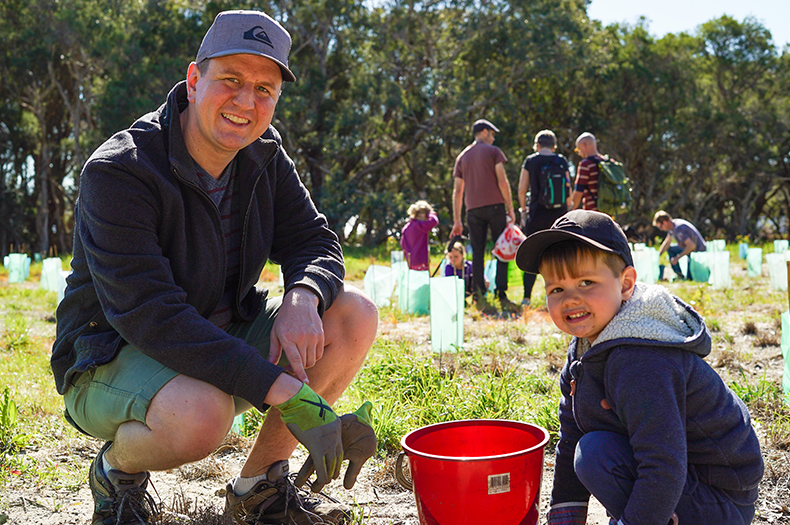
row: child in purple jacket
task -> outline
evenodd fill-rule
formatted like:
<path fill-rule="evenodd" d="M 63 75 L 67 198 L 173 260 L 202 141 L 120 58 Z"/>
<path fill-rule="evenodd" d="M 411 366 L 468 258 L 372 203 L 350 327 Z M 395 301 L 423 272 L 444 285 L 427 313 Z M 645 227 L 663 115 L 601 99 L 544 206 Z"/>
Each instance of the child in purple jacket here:
<path fill-rule="evenodd" d="M 403 250 L 405 259 L 412 270 L 429 270 L 429 262 L 428 237 L 433 228 L 438 225 L 438 218 L 432 207 L 427 201 L 419 200 L 410 206 L 408 210 L 409 220 L 402 230 L 400 243 Z"/>

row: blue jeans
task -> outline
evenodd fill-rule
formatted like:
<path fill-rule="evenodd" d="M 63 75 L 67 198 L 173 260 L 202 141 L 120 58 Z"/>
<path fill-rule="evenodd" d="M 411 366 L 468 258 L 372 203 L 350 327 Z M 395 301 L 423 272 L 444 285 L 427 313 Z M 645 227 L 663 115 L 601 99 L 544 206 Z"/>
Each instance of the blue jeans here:
<path fill-rule="evenodd" d="M 637 466 L 631 446 L 626 436 L 610 432 L 596 431 L 584 435 L 577 444 L 574 467 L 578 478 L 606 509 L 610 516 L 617 520 L 621 518 L 633 489 L 637 474 Z M 675 511 L 678 516 L 680 525 L 699 524 L 747 525 L 751 523 L 755 512 L 754 505 L 743 506 L 737 505 L 723 492 L 699 481 L 695 470 L 691 465 L 688 470 L 687 479 Z"/>
<path fill-rule="evenodd" d="M 680 267 L 679 260 L 674 264 L 671 265 L 674 273 L 681 277 L 686 279 L 691 280 L 691 265 L 690 256 L 686 256 L 690 258 L 689 259 L 687 267 L 688 269 L 688 275 L 684 276 L 682 272 Z M 667 253 L 670 259 L 675 256 L 681 254 L 684 248 L 677 244 L 673 244 L 667 249 Z"/>

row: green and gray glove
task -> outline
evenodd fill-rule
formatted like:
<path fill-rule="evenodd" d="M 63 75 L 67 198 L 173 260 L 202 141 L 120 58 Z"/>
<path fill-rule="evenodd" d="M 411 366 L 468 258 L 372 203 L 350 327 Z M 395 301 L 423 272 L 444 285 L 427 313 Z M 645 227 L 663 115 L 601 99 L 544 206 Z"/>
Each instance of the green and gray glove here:
<path fill-rule="evenodd" d="M 344 459 L 348 459 L 349 463 L 344 478 L 344 487 L 349 490 L 353 487 L 364 463 L 375 454 L 377 447 L 377 439 L 373 429 L 371 416 L 372 404 L 367 400 L 353 413 L 341 416 Z"/>
<path fill-rule="evenodd" d="M 341 416 L 342 430 L 343 459 L 348 459 L 349 463 L 344 478 L 344 487 L 349 490 L 353 487 L 364 463 L 375 454 L 377 446 L 377 440 L 373 429 L 371 416 L 372 404 L 366 400 L 356 412 Z M 296 479 L 296 486 L 302 486 L 314 471 L 312 455 L 305 463 Z M 314 492 L 320 492 L 324 485 L 316 480 L 311 487 Z"/>
<path fill-rule="evenodd" d="M 342 429 L 341 422 L 329 404 L 304 383 L 299 392 L 289 400 L 275 407 L 281 412 L 281 417 L 289 430 L 307 449 L 310 455 L 308 461 L 303 465 L 296 478 L 296 486 L 302 486 L 312 472 L 316 471 L 316 480 L 312 489 L 317 492 L 315 485 L 322 487 L 339 476 L 341 464 L 343 460 Z"/>

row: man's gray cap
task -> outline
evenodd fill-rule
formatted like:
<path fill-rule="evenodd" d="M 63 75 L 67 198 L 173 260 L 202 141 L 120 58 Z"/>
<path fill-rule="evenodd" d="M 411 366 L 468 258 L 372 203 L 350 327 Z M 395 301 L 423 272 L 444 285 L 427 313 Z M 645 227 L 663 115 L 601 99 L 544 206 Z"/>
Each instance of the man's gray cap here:
<path fill-rule="evenodd" d="M 250 10 L 237 10 L 220 12 L 205 35 L 197 54 L 196 60 L 198 64 L 204 59 L 220 57 L 235 54 L 250 54 L 266 57 L 278 64 L 282 72 L 283 80 L 293 82 L 296 78 L 288 67 L 288 59 L 292 41 L 290 35 L 279 23 L 263 12 Z"/>
<path fill-rule="evenodd" d="M 472 128 L 473 134 L 475 134 L 486 129 L 490 129 L 496 132 L 501 131 L 489 121 L 485 119 L 479 119 L 475 121 Z"/>

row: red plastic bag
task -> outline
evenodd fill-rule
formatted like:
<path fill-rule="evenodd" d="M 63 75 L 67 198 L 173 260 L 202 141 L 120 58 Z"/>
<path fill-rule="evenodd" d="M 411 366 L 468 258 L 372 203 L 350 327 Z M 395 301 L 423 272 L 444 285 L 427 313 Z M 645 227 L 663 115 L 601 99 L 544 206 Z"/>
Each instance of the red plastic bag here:
<path fill-rule="evenodd" d="M 521 229 L 512 222 L 508 222 L 507 226 L 497 240 L 492 253 L 498 259 L 503 262 L 508 262 L 514 260 L 518 249 L 520 245 L 526 238 Z"/>

